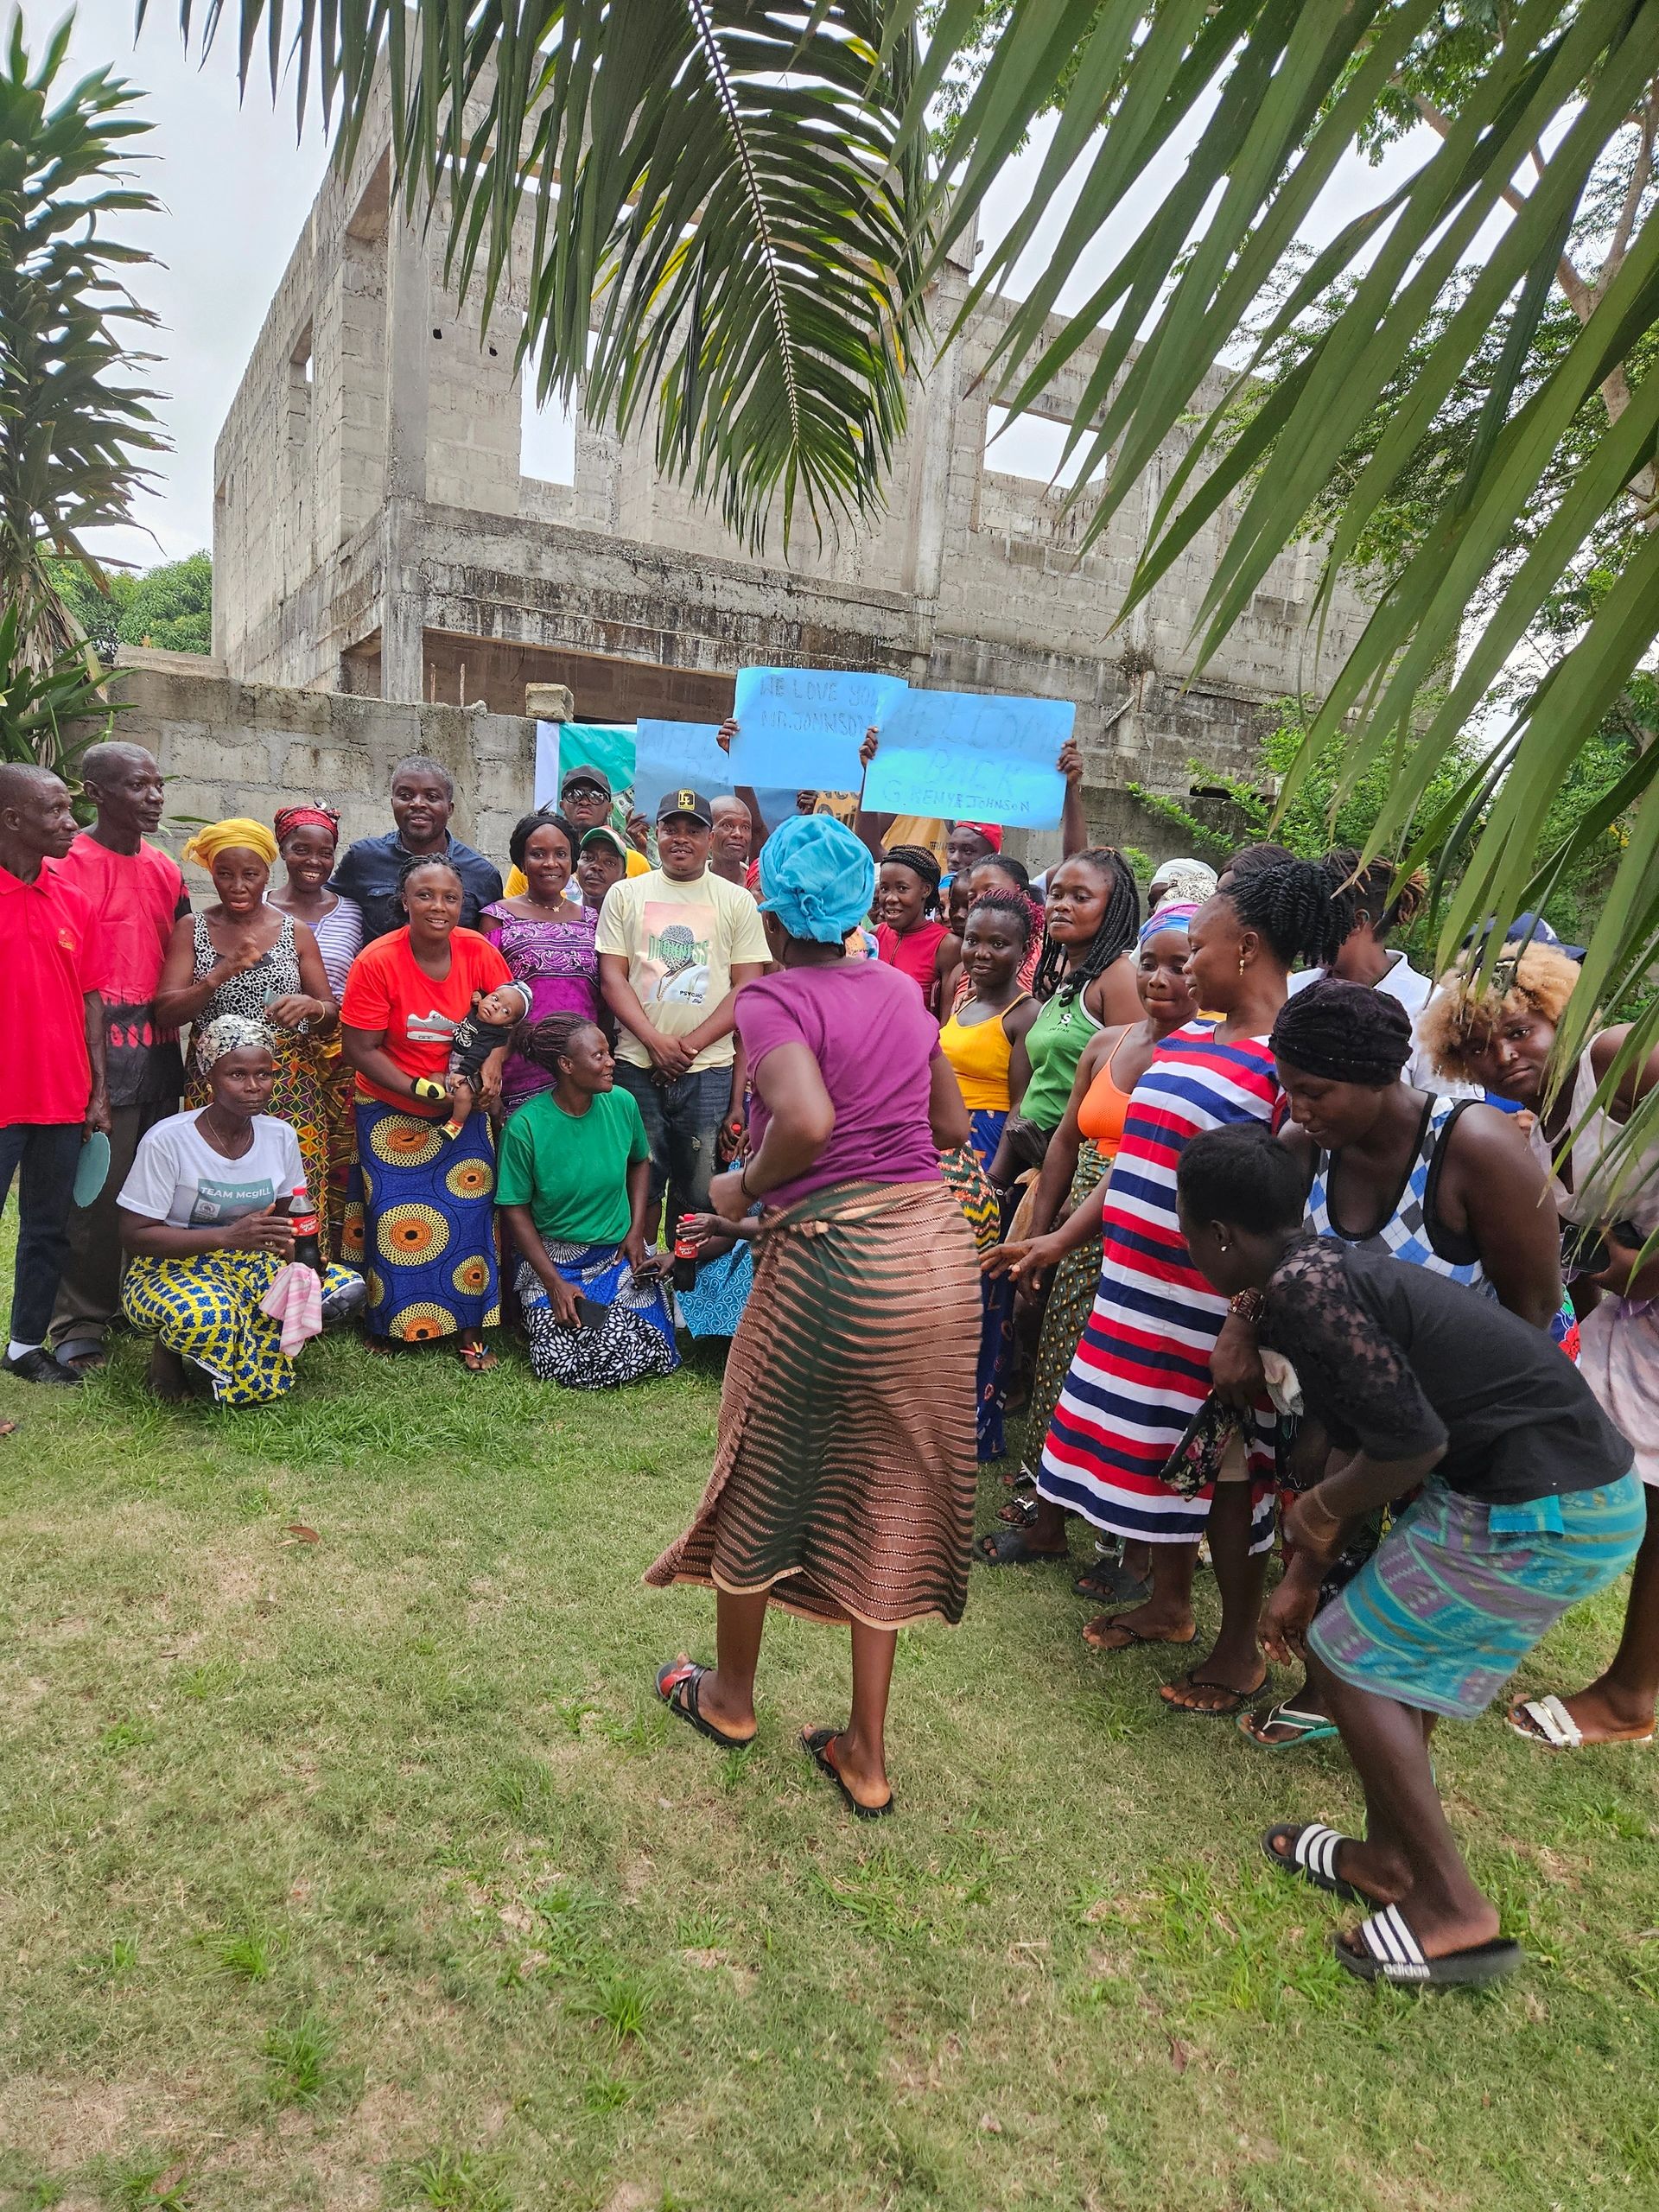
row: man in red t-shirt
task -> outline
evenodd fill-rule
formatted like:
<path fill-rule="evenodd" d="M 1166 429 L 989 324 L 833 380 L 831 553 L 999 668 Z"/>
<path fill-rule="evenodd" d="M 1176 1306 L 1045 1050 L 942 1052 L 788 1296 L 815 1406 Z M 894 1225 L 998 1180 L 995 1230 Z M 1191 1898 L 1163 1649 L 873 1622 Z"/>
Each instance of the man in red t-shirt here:
<path fill-rule="evenodd" d="M 148 839 L 159 826 L 164 803 L 164 782 L 156 760 L 139 745 L 113 741 L 91 747 L 79 762 L 83 785 L 96 810 L 93 825 L 76 837 L 67 857 L 53 864 L 59 880 L 83 892 L 98 918 L 101 940 L 111 1157 L 103 1191 L 90 1205 L 73 1211 L 68 1227 L 69 1247 L 48 1341 L 58 1361 L 86 1373 L 104 1363 L 105 1332 L 119 1312 L 123 1262 L 115 1205 L 146 1130 L 177 1112 L 184 1078 L 177 1032 L 156 1027 L 152 1003 L 175 919 L 191 910 L 178 864 Z"/>
<path fill-rule="evenodd" d="M 58 777 L 41 766 L 0 763 L 0 1207 L 18 1175 L 20 1217 L 6 1370 L 34 1382 L 75 1386 L 81 1376 L 59 1364 L 43 1347 L 66 1252 L 74 1178 L 84 1135 L 109 1129 L 100 950 L 96 917 L 81 891 L 59 880 L 53 864 L 68 853 L 76 829 L 67 788 Z"/>

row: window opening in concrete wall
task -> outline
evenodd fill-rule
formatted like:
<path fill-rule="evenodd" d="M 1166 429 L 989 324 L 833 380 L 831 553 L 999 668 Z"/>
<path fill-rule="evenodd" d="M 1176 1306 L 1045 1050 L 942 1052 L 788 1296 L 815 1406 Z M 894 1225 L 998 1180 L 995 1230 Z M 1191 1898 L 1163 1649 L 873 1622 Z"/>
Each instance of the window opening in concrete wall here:
<path fill-rule="evenodd" d="M 308 321 L 296 342 L 290 359 L 290 381 L 294 384 L 308 387 L 314 383 L 314 346 L 312 325 Z"/>
<path fill-rule="evenodd" d="M 985 463 L 990 470 L 1068 489 L 1079 480 L 1087 448 L 1080 448 L 1060 467 L 1071 423 L 1027 414 L 1010 420 L 1009 410 L 992 404 L 988 410 Z"/>
<path fill-rule="evenodd" d="M 575 448 L 580 410 L 574 404 L 566 404 L 556 393 L 544 407 L 537 405 L 539 349 L 526 359 L 520 370 L 521 416 L 520 475 L 540 481 L 574 486 L 575 480 Z M 587 357 L 591 363 L 597 334 L 588 334 Z"/>

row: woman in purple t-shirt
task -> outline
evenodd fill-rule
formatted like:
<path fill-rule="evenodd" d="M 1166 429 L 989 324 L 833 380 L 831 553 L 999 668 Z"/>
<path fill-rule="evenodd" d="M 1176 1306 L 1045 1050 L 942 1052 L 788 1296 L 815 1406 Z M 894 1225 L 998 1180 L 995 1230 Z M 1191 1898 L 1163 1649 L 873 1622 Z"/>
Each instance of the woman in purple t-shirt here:
<path fill-rule="evenodd" d="M 577 843 L 575 830 L 561 814 L 541 812 L 522 817 L 510 836 L 509 850 L 513 867 L 525 879 L 526 889 L 483 907 L 479 929 L 503 953 L 514 980 L 524 983 L 531 994 L 531 1011 L 518 1036 L 524 1040 L 539 1021 L 564 1012 L 609 1030 L 599 989 L 595 944 L 597 912 L 568 893 Z M 511 1052 L 503 1069 L 502 1096 L 506 1116 L 554 1084 L 554 1078 L 527 1053 L 517 1048 Z"/>
<path fill-rule="evenodd" d="M 762 1202 L 753 1287 L 728 1363 L 715 1467 L 692 1526 L 646 1573 L 650 1585 L 697 1582 L 717 1591 L 717 1666 L 704 1669 L 683 1656 L 658 1673 L 658 1689 L 677 1715 L 728 1748 L 753 1739 L 753 1682 L 767 1604 L 851 1628 L 853 1704 L 846 1726 L 804 1731 L 802 1744 L 861 1818 L 891 1809 L 883 1732 L 898 1628 L 930 1617 L 957 1622 L 965 1605 L 975 1484 L 975 1372 L 981 1300 L 972 1236 L 939 1171 L 938 1150 L 965 1141 L 969 1121 L 933 1020 L 910 982 L 887 965 L 844 958 L 843 940 L 869 907 L 874 867 L 863 845 L 831 816 L 794 817 L 768 840 L 758 863 L 767 940 L 782 971 L 744 985 L 734 1014 L 754 1090 L 749 1160 L 711 1185 L 711 1204 L 732 1223 Z"/>

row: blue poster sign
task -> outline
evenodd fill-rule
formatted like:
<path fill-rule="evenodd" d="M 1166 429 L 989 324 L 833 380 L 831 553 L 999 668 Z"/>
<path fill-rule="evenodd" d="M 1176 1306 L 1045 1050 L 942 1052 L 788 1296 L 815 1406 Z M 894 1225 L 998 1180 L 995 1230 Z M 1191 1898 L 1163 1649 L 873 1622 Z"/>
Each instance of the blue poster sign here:
<path fill-rule="evenodd" d="M 994 822 L 1010 827 L 1051 829 L 1060 825 L 1066 785 L 1056 762 L 1072 731 L 1076 710 L 1073 702 L 1011 696 L 909 690 L 881 728 L 879 749 L 864 783 L 864 803 L 872 810 Z"/>
<path fill-rule="evenodd" d="M 716 743 L 716 726 L 641 718 L 635 730 L 634 804 L 651 821 L 665 791 L 687 785 L 710 798 L 732 791 L 732 773 L 728 757 Z"/>
<path fill-rule="evenodd" d="M 868 672 L 750 667 L 737 674 L 734 715 L 741 728 L 732 747 L 731 773 L 735 781 L 752 786 L 856 791 L 860 783 L 859 750 L 868 728 L 885 728 L 888 716 L 907 691 L 904 679 Z"/>

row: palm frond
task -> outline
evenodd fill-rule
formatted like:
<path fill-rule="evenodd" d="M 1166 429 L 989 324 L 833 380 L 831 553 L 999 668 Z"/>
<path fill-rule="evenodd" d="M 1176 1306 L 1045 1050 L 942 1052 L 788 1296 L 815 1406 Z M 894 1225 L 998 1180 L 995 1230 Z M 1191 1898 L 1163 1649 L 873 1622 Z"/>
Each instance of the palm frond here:
<path fill-rule="evenodd" d="M 520 361 L 535 363 L 540 397 L 581 390 L 586 414 L 625 429 L 653 422 L 658 464 L 718 505 L 728 528 L 758 544 L 772 524 L 825 524 L 874 508 L 906 419 L 906 379 L 923 320 L 918 254 L 927 180 L 925 145 L 899 135 L 916 64 L 912 10 L 895 0 L 823 0 L 810 7 L 736 0 L 426 0 L 407 10 L 391 0 L 242 0 L 235 16 L 238 70 L 245 81 L 263 41 L 273 77 L 291 53 L 302 102 L 316 96 L 351 149 L 389 79 L 393 159 L 406 203 L 423 211 L 441 194 L 449 200 L 448 273 L 457 289 L 478 282 L 487 315 L 508 288 L 526 305 Z M 209 48 L 220 30 L 220 1 L 180 0 L 183 33 Z"/>
<path fill-rule="evenodd" d="M 1316 506 L 1332 516 L 1317 616 L 1451 396 L 1478 391 L 1470 435 L 1400 573 L 1376 582 L 1371 613 L 1310 724 L 1281 806 L 1335 741 L 1346 747 L 1338 802 L 1385 761 L 1393 772 L 1370 851 L 1405 835 L 1436 774 L 1484 714 L 1540 610 L 1611 514 L 1653 483 L 1659 446 L 1659 373 L 1637 373 L 1659 326 L 1659 211 L 1637 184 L 1607 281 L 1576 304 L 1580 327 L 1536 374 L 1535 340 L 1569 238 L 1618 137 L 1659 101 L 1659 0 L 1526 0 L 1482 18 L 1489 29 L 1414 170 L 1316 251 L 1298 244 L 1320 191 L 1409 79 L 1422 42 L 1452 21 L 1439 0 L 1173 0 L 1139 7 L 1053 0 L 1010 13 L 952 137 L 953 173 L 941 181 L 936 253 L 974 219 L 992 178 L 1046 107 L 1059 118 L 1027 203 L 981 273 L 963 315 L 1007 279 L 1067 173 L 1082 162 L 1084 180 L 1055 251 L 1027 298 L 1010 308 L 987 376 L 1011 413 L 1030 408 L 1087 345 L 1089 373 L 1065 448 L 1082 550 L 1094 542 L 1154 463 L 1165 469 L 1152 526 L 1122 612 L 1148 595 L 1204 530 L 1219 543 L 1193 631 L 1196 664 L 1211 656 Z M 1659 537 L 1648 533 L 1588 600 L 1585 628 L 1422 828 L 1413 859 L 1435 861 L 1479 822 L 1471 858 L 1444 902 L 1443 955 L 1489 914 L 1505 923 L 1609 826 L 1599 810 L 1556 852 L 1539 849 L 1567 766 L 1650 653 L 1659 623 Z M 1619 787 L 1629 836 L 1560 1036 L 1563 1064 L 1618 991 L 1644 979 L 1659 943 L 1659 795 L 1645 758 Z M 1318 305 L 1318 336 L 1257 407 L 1242 404 L 1262 361 Z M 1107 272 L 1056 335 L 1051 316 L 1085 258 Z M 1583 410 L 1617 380 L 1605 435 L 1573 439 Z M 972 9 L 946 1 L 939 34 L 965 35 Z M 1370 424 L 1369 460 L 1349 481 L 1338 466 Z M 1208 116 L 1184 161 L 1169 158 L 1173 132 Z M 1203 387 L 1224 362 L 1229 385 L 1219 404 Z M 1062 91 L 1052 51 L 1074 39 Z M 947 64 L 931 52 L 917 99 Z"/>
<path fill-rule="evenodd" d="M 20 666 L 48 672 L 79 636 L 50 580 L 48 557 L 65 555 L 100 575 L 85 543 L 88 531 L 130 521 L 132 495 L 149 475 L 143 457 L 165 448 L 149 404 L 156 396 L 130 378 L 151 357 L 129 346 L 127 334 L 155 324 L 126 289 L 125 272 L 150 257 L 106 235 L 110 219 L 154 211 L 156 202 L 128 184 L 123 160 L 129 144 L 151 127 L 130 112 L 137 94 L 105 68 L 67 85 L 62 83 L 72 17 L 60 26 L 37 61 L 30 59 L 18 15 L 0 62 L 0 603 L 17 617 L 10 639 Z"/>

